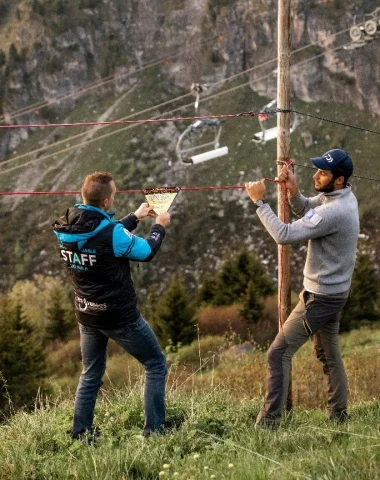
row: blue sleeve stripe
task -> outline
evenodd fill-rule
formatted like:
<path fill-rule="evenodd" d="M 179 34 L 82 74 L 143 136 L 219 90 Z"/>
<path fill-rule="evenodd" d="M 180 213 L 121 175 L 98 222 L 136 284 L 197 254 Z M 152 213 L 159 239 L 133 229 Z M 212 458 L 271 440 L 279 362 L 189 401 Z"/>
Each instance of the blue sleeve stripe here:
<path fill-rule="evenodd" d="M 115 226 L 113 233 L 113 245 L 114 253 L 115 257 L 125 257 L 132 260 L 142 261 L 146 259 L 152 252 L 151 248 L 149 244 L 146 240 L 136 236 L 129 232 L 121 223 Z"/>
<path fill-rule="evenodd" d="M 126 251 L 123 256 L 125 257 L 129 257 L 128 256 L 132 250 L 135 243 L 135 238 L 137 237 L 133 237 L 131 242 L 127 250 Z"/>

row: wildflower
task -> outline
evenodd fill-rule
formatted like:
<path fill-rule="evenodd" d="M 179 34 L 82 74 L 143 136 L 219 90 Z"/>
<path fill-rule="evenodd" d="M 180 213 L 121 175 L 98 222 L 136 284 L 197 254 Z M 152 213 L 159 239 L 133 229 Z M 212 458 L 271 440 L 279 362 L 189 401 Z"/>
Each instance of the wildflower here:
<path fill-rule="evenodd" d="M 232 469 L 233 467 L 234 469 L 234 464 L 230 463 L 228 464 L 228 468 Z"/>
<path fill-rule="evenodd" d="M 163 464 L 162 467 L 164 470 L 167 469 L 171 468 L 170 467 L 170 465 L 168 464 Z"/>
<path fill-rule="evenodd" d="M 166 475 L 166 472 L 164 471 L 160 471 L 159 474 L 160 478 L 161 477 Z"/>
<path fill-rule="evenodd" d="M 194 460 L 196 460 L 201 456 L 198 454 L 194 454 L 193 457 Z"/>
<path fill-rule="evenodd" d="M 179 476 L 179 473 L 178 472 L 174 472 L 173 475 L 175 477 Z"/>
<path fill-rule="evenodd" d="M 210 468 L 208 466 L 204 466 L 204 470 L 208 470 Z"/>

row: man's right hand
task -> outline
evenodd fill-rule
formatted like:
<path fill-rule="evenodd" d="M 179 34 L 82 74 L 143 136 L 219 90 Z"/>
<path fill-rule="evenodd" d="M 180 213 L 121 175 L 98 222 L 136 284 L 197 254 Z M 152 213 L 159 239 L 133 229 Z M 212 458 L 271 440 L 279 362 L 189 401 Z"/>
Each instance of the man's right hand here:
<path fill-rule="evenodd" d="M 155 223 L 161 225 L 165 228 L 170 224 L 170 214 L 167 212 L 157 216 L 156 219 Z"/>
<path fill-rule="evenodd" d="M 290 196 L 295 196 L 298 192 L 298 187 L 296 179 L 291 169 L 286 165 L 284 165 L 281 170 L 280 173 L 277 178 L 279 182 L 285 182 L 286 186 L 287 189 Z"/>

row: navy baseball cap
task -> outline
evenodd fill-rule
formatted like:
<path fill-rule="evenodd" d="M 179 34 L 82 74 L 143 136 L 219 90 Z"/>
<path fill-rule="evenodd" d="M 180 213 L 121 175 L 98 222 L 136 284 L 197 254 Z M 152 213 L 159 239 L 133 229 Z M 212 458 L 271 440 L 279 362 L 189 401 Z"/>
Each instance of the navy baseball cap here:
<path fill-rule="evenodd" d="M 325 153 L 320 157 L 311 158 L 311 160 L 315 166 L 319 169 L 324 170 L 336 171 L 340 173 L 345 176 L 350 176 L 353 172 L 353 163 L 350 157 L 344 150 L 340 149 L 332 149 Z"/>

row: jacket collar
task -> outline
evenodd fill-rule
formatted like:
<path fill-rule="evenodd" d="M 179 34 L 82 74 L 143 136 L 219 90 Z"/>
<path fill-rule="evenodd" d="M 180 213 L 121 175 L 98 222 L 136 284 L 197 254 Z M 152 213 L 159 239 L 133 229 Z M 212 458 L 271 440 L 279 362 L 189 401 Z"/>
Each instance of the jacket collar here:
<path fill-rule="evenodd" d="M 85 210 L 89 210 L 97 212 L 103 215 L 106 219 L 111 220 L 112 218 L 115 214 L 114 212 L 109 212 L 109 213 L 95 206 L 83 204 L 78 204 L 80 203 L 76 204 L 75 203 L 74 207 Z"/>

